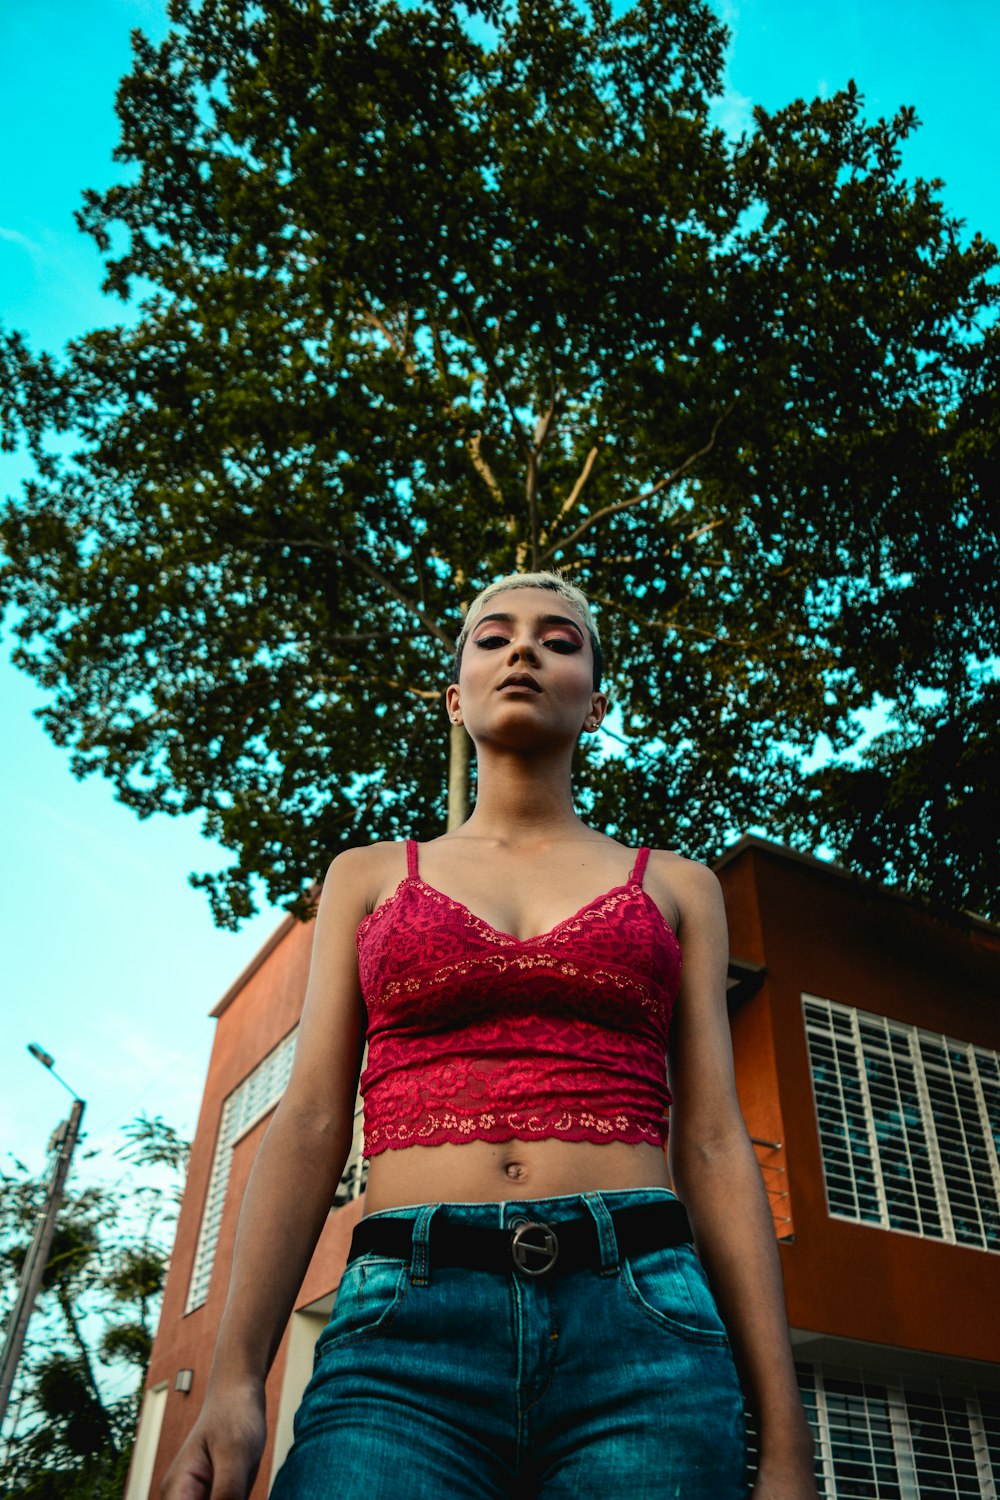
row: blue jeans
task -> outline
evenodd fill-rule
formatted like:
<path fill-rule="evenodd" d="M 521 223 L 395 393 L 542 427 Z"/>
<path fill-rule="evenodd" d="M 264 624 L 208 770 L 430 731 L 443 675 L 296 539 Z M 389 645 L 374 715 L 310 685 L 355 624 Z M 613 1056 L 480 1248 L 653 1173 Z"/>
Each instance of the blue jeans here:
<path fill-rule="evenodd" d="M 620 1262 L 609 1210 L 672 1198 L 667 1189 L 642 1189 L 498 1203 L 448 1203 L 390 1210 L 385 1215 L 416 1218 L 411 1256 L 405 1260 L 366 1253 L 347 1265 L 330 1321 L 317 1342 L 314 1372 L 295 1420 L 295 1443 L 275 1482 L 271 1500 L 572 1500 L 740 1500 L 746 1495 L 741 1391 L 725 1331 L 698 1259 L 689 1245 L 646 1251 Z M 591 1214 L 596 1221 L 602 1266 L 539 1276 L 427 1265 L 429 1226 L 434 1215 L 476 1226 L 505 1227 L 524 1217 L 552 1223 Z"/>

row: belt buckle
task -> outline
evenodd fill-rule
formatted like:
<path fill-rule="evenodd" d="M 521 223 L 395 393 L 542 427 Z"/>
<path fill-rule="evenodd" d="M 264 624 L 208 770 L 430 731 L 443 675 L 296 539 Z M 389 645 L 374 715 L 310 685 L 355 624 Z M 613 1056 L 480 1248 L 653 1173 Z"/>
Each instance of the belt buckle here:
<path fill-rule="evenodd" d="M 554 1228 L 542 1222 L 523 1219 L 514 1222 L 510 1248 L 515 1267 L 526 1275 L 534 1277 L 543 1275 L 551 1271 L 556 1262 L 559 1252 L 559 1243 Z M 542 1263 L 532 1263 L 532 1258 L 542 1257 Z"/>

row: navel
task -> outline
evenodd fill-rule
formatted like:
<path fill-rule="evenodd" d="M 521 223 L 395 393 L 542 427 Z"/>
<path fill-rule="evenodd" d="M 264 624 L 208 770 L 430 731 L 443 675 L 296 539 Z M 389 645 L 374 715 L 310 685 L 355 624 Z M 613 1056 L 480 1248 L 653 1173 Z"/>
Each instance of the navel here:
<path fill-rule="evenodd" d="M 522 1162 L 516 1160 L 512 1160 L 504 1164 L 504 1170 L 508 1178 L 515 1181 L 523 1179 L 525 1175 L 525 1168 Z"/>

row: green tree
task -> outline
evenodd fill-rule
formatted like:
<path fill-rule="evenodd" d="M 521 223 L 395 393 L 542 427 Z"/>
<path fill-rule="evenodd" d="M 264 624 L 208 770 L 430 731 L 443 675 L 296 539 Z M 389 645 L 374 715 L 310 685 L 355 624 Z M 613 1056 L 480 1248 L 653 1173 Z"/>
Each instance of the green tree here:
<path fill-rule="evenodd" d="M 448 752 L 441 698 L 462 607 L 477 587 L 504 570 L 560 565 L 587 588 L 601 610 L 623 743 L 588 769 L 589 813 L 612 832 L 710 857 L 735 830 L 760 825 L 807 849 L 826 839 L 857 868 L 949 904 L 989 909 L 993 894 L 979 830 L 996 822 L 997 784 L 983 770 L 996 745 L 996 529 L 990 514 L 997 446 L 997 250 L 946 215 L 937 183 L 903 178 L 900 149 L 917 122 L 911 109 L 869 124 L 858 88 L 764 113 L 738 142 L 712 126 L 727 34 L 703 0 L 641 0 L 619 15 L 603 0 L 460 6 L 456 0 L 173 0 L 171 32 L 160 47 L 135 34 L 135 65 L 118 92 L 124 182 L 86 197 L 78 219 L 106 254 L 108 289 L 140 300 L 137 320 L 83 334 L 58 358 L 33 354 L 13 332 L 2 345 L 0 401 L 9 444 L 28 443 L 38 470 L 1 521 L 17 660 L 53 694 L 43 720 L 79 774 L 100 769 L 137 813 L 196 811 L 237 860 L 229 870 L 199 877 L 221 923 L 251 911 L 255 877 L 277 902 L 299 904 L 332 853 L 349 842 L 432 832 L 442 825 Z M 890 727 L 859 760 L 857 711 L 884 699 Z M 807 775 L 801 761 L 826 744 L 834 762 Z"/>
<path fill-rule="evenodd" d="M 91 1186 L 65 1194 L 16 1386 L 0 1470 L 2 1493 L 60 1500 L 119 1500 L 127 1472 L 142 1386 L 152 1343 L 188 1147 L 161 1118 L 141 1117 L 125 1128 L 119 1155 L 128 1165 L 114 1186 Z M 15 1161 L 0 1173 L 0 1311 L 6 1324 L 32 1230 L 45 1193 L 46 1181 Z M 118 1387 L 129 1368 L 135 1373 L 126 1395 L 107 1395 L 109 1373 Z"/>

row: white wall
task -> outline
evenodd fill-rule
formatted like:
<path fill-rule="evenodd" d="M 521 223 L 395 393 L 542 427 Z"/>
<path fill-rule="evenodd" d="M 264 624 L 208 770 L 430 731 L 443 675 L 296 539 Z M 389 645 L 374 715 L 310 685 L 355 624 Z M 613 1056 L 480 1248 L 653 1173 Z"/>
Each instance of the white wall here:
<path fill-rule="evenodd" d="M 124 1500 L 148 1500 L 167 1398 L 167 1384 L 163 1383 L 147 1391 L 143 1402 L 133 1455 Z"/>

